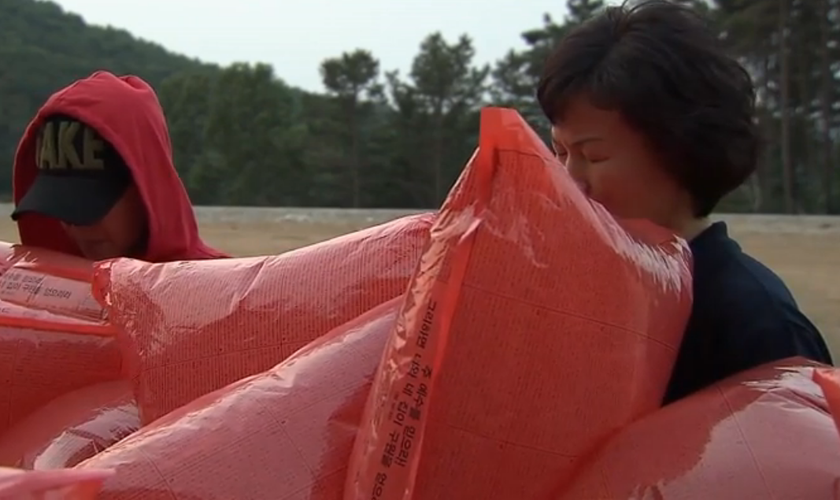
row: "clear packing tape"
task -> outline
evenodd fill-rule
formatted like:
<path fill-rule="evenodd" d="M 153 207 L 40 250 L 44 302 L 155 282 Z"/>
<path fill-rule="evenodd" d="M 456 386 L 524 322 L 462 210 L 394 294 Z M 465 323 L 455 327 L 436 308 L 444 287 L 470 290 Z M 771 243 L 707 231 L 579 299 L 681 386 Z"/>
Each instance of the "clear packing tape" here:
<path fill-rule="evenodd" d="M 123 500 L 467 500 L 484 498 L 550 500 L 839 499 L 840 436 L 834 415 L 840 415 L 840 372 L 799 359 L 784 360 L 737 375 L 664 408 L 659 408 L 691 305 L 690 255 L 685 241 L 641 221 L 615 221 L 602 207 L 586 199 L 540 140 L 513 110 L 491 109 L 483 111 L 479 148 L 437 214 L 409 217 L 275 257 L 153 264 L 123 259 L 98 264 L 92 275 L 89 264 L 7 246 L 0 271 L 18 269 L 74 291 L 63 302 L 12 286 L 0 311 L 0 324 L 15 324 L 15 335 L 0 336 L 0 355 L 16 355 L 11 388 L 41 387 L 26 379 L 52 362 L 49 389 L 0 430 L 0 465 L 57 470 L 3 471 L 30 485 L 65 487 L 78 480 L 96 490 L 48 497 Z M 86 374 L 76 359 L 100 359 L 107 373 L 60 378 L 61 372 Z M 86 346 L 69 358 L 57 345 Z M 51 334 L 70 335 L 75 342 L 48 340 Z M 102 308 L 91 307 L 89 281 Z M 71 482 L 46 484 L 48 476 Z M 25 401 L 14 388 L 11 401 Z"/>

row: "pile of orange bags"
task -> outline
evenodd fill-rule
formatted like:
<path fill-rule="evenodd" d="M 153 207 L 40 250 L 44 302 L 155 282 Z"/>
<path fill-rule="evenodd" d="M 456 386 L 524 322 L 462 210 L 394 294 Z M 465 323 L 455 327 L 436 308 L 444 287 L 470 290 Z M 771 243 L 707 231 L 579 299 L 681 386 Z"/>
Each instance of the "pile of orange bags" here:
<path fill-rule="evenodd" d="M 138 429 L 140 425 L 137 406 L 122 371 L 122 357 L 116 341 L 114 329 L 107 320 L 107 313 L 91 294 L 92 266 L 88 261 L 42 250 L 2 244 L 0 250 L 0 383 L 0 466 L 22 467 L 28 469 L 54 469 L 73 466 Z"/>
<path fill-rule="evenodd" d="M 640 221 L 616 221 L 602 207 L 586 199 L 536 135 L 513 110 L 487 109 L 482 114 L 480 146 L 438 212 L 404 218 L 274 257 L 151 264 L 125 258 L 76 268 L 72 278 L 55 256 L 24 260 L 9 246 L 0 280 L 29 262 L 42 262 L 29 270 L 44 279 L 72 281 L 79 297 L 70 307 L 24 295 L 0 298 L 18 308 L 38 311 L 39 325 L 56 323 L 51 335 L 76 335 L 84 353 L 62 356 L 63 367 L 53 369 L 54 387 L 33 399 L 18 397 L 13 431 L 0 432 L 0 465 L 102 474 L 96 499 L 438 500 L 491 498 L 550 500 L 607 499 L 833 499 L 840 465 L 840 444 L 832 409 L 840 412 L 840 373 L 793 359 L 740 374 L 663 409 L 660 405 L 691 306 L 691 259 L 686 242 L 661 229 Z M 65 344 L 31 339 L 29 357 L 49 366 Z M 55 377 L 56 372 L 82 373 L 78 367 L 103 367 L 116 360 L 108 374 Z M 40 376 L 16 360 L 17 386 Z M 31 338 L 32 321 L 24 326 L 14 339 Z"/>

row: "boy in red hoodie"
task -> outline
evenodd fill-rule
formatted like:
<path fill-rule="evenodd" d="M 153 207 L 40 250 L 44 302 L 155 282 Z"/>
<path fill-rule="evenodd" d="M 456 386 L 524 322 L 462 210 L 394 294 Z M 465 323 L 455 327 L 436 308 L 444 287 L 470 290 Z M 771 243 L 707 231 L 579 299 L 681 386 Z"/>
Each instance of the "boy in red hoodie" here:
<path fill-rule="evenodd" d="M 131 257 L 153 262 L 228 257 L 205 244 L 199 237 L 197 223 L 187 194 L 173 165 L 171 146 L 163 111 L 152 88 L 137 76 L 118 77 L 108 72 L 100 71 L 61 90 L 50 97 L 29 124 L 19 144 L 14 161 L 13 192 L 16 208 L 11 217 L 18 223 L 21 243 L 99 260 L 117 257 Z"/>

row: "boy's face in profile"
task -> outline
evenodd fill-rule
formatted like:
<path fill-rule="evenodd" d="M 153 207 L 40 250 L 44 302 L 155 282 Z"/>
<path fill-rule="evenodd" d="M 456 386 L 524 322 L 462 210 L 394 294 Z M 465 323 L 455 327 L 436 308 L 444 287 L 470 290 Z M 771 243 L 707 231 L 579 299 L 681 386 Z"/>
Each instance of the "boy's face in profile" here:
<path fill-rule="evenodd" d="M 84 257 L 91 260 L 101 260 L 118 257 L 135 257 L 143 242 L 143 236 L 146 229 L 146 212 L 137 188 L 132 184 L 101 220 L 89 225 L 72 225 L 62 221 L 62 225 L 69 236 L 76 244 Z"/>
<path fill-rule="evenodd" d="M 586 195 L 600 203 L 617 218 L 646 219 L 665 227 L 673 227 L 679 224 L 674 219 L 690 211 L 690 198 L 667 174 L 659 158 L 642 135 L 635 131 L 617 111 L 597 109 L 583 96 L 571 98 L 563 113 L 551 129 L 552 143 L 557 156 Z"/>

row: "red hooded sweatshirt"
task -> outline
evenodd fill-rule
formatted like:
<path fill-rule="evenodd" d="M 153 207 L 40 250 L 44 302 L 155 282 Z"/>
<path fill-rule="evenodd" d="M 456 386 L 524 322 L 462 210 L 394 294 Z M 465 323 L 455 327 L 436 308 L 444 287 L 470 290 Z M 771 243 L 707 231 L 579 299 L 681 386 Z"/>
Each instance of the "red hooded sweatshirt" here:
<path fill-rule="evenodd" d="M 33 183 L 37 174 L 35 154 L 36 138 L 42 122 L 51 115 L 63 114 L 83 122 L 93 128 L 119 152 L 130 169 L 148 213 L 149 239 L 144 260 L 152 262 L 217 258 L 228 256 L 206 245 L 199 236 L 197 222 L 187 193 L 174 167 L 170 140 L 164 114 L 156 95 L 151 87 L 139 77 L 133 76 L 118 77 L 108 72 L 99 71 L 87 78 L 78 81 L 52 95 L 29 124 L 18 146 L 14 162 L 13 181 L 13 195 L 15 204 L 19 203 Z M 21 243 L 80 256 L 78 248 L 66 234 L 58 221 L 35 214 L 24 214 L 18 222 Z"/>

